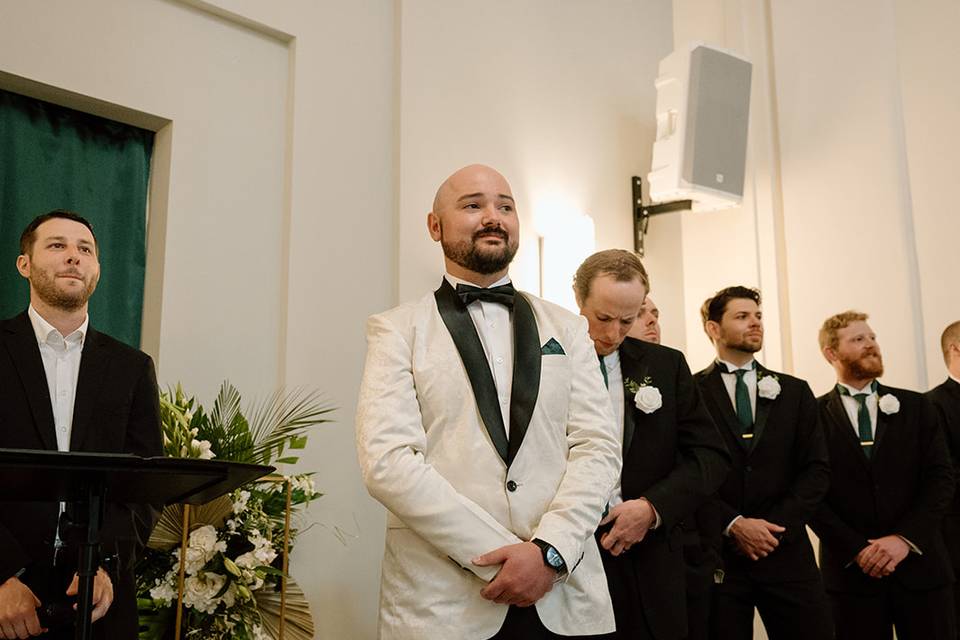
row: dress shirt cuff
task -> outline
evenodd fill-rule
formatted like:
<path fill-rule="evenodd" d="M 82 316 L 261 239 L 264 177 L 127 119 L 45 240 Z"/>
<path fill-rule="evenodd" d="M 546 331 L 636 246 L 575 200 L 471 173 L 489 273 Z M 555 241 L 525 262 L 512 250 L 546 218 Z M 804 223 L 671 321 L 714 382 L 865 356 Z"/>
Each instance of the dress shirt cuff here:
<path fill-rule="evenodd" d="M 910 552 L 919 555 L 923 555 L 923 552 L 912 542 L 904 536 L 899 534 L 894 534 L 904 542 L 910 547 Z"/>
<path fill-rule="evenodd" d="M 653 511 L 655 516 L 655 522 L 651 525 L 650 530 L 655 530 L 659 528 L 662 524 L 662 520 L 659 513 L 654 504 L 645 497 L 641 497 L 640 499 L 648 503 Z"/>
<path fill-rule="evenodd" d="M 734 523 L 743 517 L 742 515 L 738 515 L 730 521 L 724 530 L 722 535 L 729 537 L 730 535 L 730 530 Z"/>

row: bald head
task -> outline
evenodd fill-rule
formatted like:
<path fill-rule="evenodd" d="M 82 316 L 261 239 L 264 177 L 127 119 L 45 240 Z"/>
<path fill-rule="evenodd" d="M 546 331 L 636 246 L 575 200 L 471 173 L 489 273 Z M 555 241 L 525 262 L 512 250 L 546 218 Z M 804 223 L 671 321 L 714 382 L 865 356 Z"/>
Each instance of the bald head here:
<path fill-rule="evenodd" d="M 448 273 L 481 286 L 487 286 L 506 275 L 508 266 L 517 251 L 519 239 L 519 225 L 513 196 L 509 184 L 499 172 L 485 165 L 473 164 L 458 170 L 445 180 L 436 193 L 432 210 L 427 217 L 428 230 L 432 239 L 440 243 L 443 249 Z"/>
<path fill-rule="evenodd" d="M 474 164 L 463 167 L 452 174 L 438 187 L 433 203 L 432 212 L 439 214 L 444 208 L 449 208 L 460 196 L 469 194 L 475 187 L 483 185 L 494 187 L 494 191 L 513 200 L 512 192 L 509 184 L 502 174 L 488 166 L 480 164 Z"/>

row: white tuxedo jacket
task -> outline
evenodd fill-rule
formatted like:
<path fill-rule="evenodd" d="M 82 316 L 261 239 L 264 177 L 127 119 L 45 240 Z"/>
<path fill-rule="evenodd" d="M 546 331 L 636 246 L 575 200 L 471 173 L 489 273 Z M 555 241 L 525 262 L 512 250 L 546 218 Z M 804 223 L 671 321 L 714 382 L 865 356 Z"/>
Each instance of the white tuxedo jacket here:
<path fill-rule="evenodd" d="M 488 639 L 500 629 L 508 608 L 481 598 L 480 591 L 496 574 L 499 567 L 475 567 L 470 559 L 508 544 L 539 538 L 550 542 L 561 554 L 571 572 L 535 605 L 545 627 L 561 635 L 603 634 L 614 631 L 613 612 L 594 533 L 621 466 L 621 440 L 584 318 L 525 293 L 512 314 L 514 323 L 525 306 L 536 343 L 525 350 L 541 363 L 525 434 L 512 409 L 509 467 L 482 417 L 467 371 L 438 307 L 439 293 L 369 318 L 367 330 L 368 351 L 358 404 L 357 445 L 362 475 L 370 494 L 389 509 L 380 598 L 380 637 L 386 640 Z M 517 402 L 526 374 L 515 368 L 511 402 Z M 522 346 L 515 344 L 515 361 L 523 361 Z M 541 356 L 542 347 L 553 339 L 561 348 L 552 343 Z M 467 310 L 460 304 L 463 317 L 470 322 Z"/>

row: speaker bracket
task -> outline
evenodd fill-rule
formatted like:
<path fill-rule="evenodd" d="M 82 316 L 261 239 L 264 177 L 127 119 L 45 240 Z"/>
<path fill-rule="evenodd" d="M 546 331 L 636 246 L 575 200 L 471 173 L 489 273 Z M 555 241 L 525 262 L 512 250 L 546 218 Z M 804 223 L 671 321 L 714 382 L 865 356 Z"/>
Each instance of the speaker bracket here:
<path fill-rule="evenodd" d="M 645 242 L 650 216 L 692 209 L 692 200 L 681 200 L 659 203 L 643 204 L 642 189 L 642 181 L 640 177 L 634 175 L 631 179 L 633 216 L 634 220 L 634 244 L 635 252 L 642 258 L 645 254 Z"/>

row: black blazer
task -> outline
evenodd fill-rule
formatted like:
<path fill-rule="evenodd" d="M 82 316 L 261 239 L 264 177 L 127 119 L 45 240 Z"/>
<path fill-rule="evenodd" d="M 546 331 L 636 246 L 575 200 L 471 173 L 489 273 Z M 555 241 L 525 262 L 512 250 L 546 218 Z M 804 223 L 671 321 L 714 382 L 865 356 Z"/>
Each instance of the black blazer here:
<path fill-rule="evenodd" d="M 637 585 L 645 615 L 655 637 L 683 637 L 686 628 L 685 587 L 681 524 L 683 519 L 691 517 L 698 505 L 720 485 L 729 470 L 729 455 L 698 391 L 683 355 L 677 350 L 627 337 L 620 348 L 620 365 L 625 384 L 629 380 L 641 384 L 648 379 L 648 384 L 659 389 L 664 404 L 649 415 L 636 407 L 633 393 L 624 388 L 624 458 L 621 484 L 624 501 L 646 496 L 661 517 L 661 525 L 620 557 L 623 561 L 634 563 L 639 580 Z"/>
<path fill-rule="evenodd" d="M 157 383 L 151 358 L 89 327 L 84 343 L 76 392 L 70 447 L 71 451 L 132 453 L 143 456 L 162 456 Z M 0 324 L 0 448 L 57 450 L 53 412 L 39 347 L 28 315 L 23 313 Z M 147 542 L 158 513 L 149 507 L 108 504 L 101 534 L 106 554 L 115 551 L 119 554 L 118 570 L 114 577 L 115 599 L 106 617 L 93 626 L 99 636 L 113 638 L 135 638 L 137 619 L 133 565 L 135 552 Z M 44 567 L 49 567 L 59 508 L 58 503 L 0 503 L 0 583 L 24 568 L 28 569 L 21 578 L 44 601 L 48 585 Z"/>
<path fill-rule="evenodd" d="M 702 518 L 712 533 L 726 572 L 735 572 L 763 582 L 786 582 L 816 578 L 818 573 L 812 547 L 805 528 L 827 490 L 831 478 L 823 431 L 817 421 L 816 402 L 807 382 L 789 375 L 771 371 L 757 363 L 758 382 L 763 377 L 775 376 L 782 389 L 774 400 L 757 396 L 754 437 L 748 441 L 741 438 L 741 429 L 719 368 L 715 362 L 695 375 L 706 402 L 725 439 L 733 459 L 732 471 L 714 498 L 705 505 Z M 754 561 L 737 552 L 732 540 L 722 536 L 723 529 L 738 515 L 765 519 L 786 528 L 775 551 L 764 558 Z"/>
<path fill-rule="evenodd" d="M 896 580 L 907 589 L 931 589 L 950 583 L 953 577 L 941 532 L 942 519 L 953 495 L 954 481 L 946 444 L 933 407 L 920 393 L 879 385 L 879 397 L 891 394 L 899 400 L 900 410 L 890 415 L 878 410 L 872 458 L 867 459 L 836 388 L 818 399 L 819 411 L 827 437 L 833 469 L 832 485 L 811 525 L 821 540 L 821 566 L 827 590 L 857 593 L 874 593 L 884 588 L 886 580 Z M 901 535 L 922 550 L 922 555 L 911 552 L 889 578 L 877 579 L 866 576 L 853 560 L 871 539 L 891 534 Z"/>
<path fill-rule="evenodd" d="M 955 574 L 960 572 L 960 485 L 960 459 L 960 384 L 950 377 L 944 382 L 930 391 L 926 395 L 938 412 L 945 435 L 952 460 L 956 483 L 953 501 L 944 518 L 943 536 L 951 558 Z"/>

